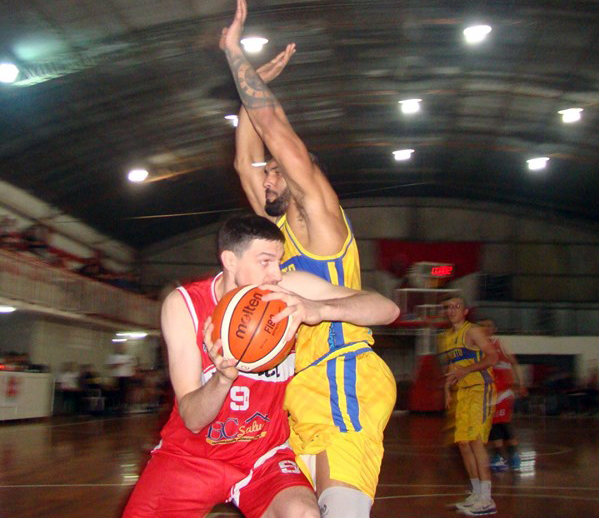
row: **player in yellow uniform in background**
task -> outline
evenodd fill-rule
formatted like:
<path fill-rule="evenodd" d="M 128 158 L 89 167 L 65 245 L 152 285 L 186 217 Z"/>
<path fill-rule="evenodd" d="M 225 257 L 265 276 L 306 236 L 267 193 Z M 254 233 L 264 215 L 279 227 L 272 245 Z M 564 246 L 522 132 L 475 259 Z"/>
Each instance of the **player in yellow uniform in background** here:
<path fill-rule="evenodd" d="M 373 338 L 369 329 L 340 322 L 328 322 L 318 326 L 301 328 L 296 343 L 296 375 L 287 392 L 286 403 L 290 416 L 292 448 L 304 461 L 304 467 L 314 482 L 323 518 L 363 518 L 369 515 L 377 484 L 383 452 L 383 431 L 393 410 L 396 396 L 396 385 L 392 374 L 382 359 L 371 350 Z M 225 51 L 242 103 L 236 135 L 236 153 L 235 166 L 246 194 L 255 212 L 269 217 L 279 225 L 286 238 L 282 269 L 309 271 L 335 284 L 355 288 L 360 288 L 360 263 L 355 239 L 337 196 L 318 163 L 292 128 L 280 104 L 266 85 L 280 73 L 296 50 L 292 43 L 279 55 L 256 72 L 244 56 L 239 44 L 247 9 L 245 0 L 238 0 L 235 18 L 229 29 L 222 30 L 221 48 Z M 263 168 L 252 165 L 265 162 L 264 143 L 273 157 Z"/>
<path fill-rule="evenodd" d="M 469 311 L 464 298 L 455 296 L 445 301 L 442 306 L 452 327 L 441 335 L 439 349 L 440 361 L 446 368 L 445 398 L 448 411 L 448 418 L 453 424 L 453 441 L 458 444 L 461 455 L 472 484 L 472 492 L 469 497 L 454 505 L 459 511 L 467 515 L 478 516 L 493 514 L 497 512 L 495 504 L 491 497 L 491 478 L 488 455 L 485 447 L 491 427 L 494 410 L 494 385 L 491 367 L 497 362 L 497 354 L 482 328 L 465 320 Z"/>

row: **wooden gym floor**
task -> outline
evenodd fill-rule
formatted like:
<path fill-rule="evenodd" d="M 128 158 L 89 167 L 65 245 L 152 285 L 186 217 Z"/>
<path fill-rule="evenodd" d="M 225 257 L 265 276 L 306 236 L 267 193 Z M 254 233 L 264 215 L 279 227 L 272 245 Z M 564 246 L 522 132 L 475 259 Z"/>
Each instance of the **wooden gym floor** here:
<path fill-rule="evenodd" d="M 157 442 L 159 417 L 153 413 L 109 418 L 56 418 L 34 423 L 24 422 L 0 424 L 0 518 L 117 518 L 140 471 L 148 457 L 148 450 Z M 556 517 L 599 517 L 599 418 L 519 417 L 514 422 L 521 444 L 520 450 L 524 469 L 520 474 L 508 473 L 493 475 L 493 495 L 501 517 L 551 518 Z M 395 413 L 386 432 L 386 452 L 372 517 L 445 517 L 458 516 L 447 505 L 463 498 L 467 480 L 456 449 L 442 445 L 442 416 Z M 222 505 L 213 510 L 211 517 L 241 516 L 231 506 Z"/>

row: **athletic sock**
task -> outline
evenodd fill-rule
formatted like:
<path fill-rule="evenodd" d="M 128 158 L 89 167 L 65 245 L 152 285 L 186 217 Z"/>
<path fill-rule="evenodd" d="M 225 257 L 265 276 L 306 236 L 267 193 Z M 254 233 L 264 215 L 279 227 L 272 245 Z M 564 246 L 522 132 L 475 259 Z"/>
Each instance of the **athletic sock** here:
<path fill-rule="evenodd" d="M 473 494 L 480 496 L 481 494 L 481 483 L 480 479 L 476 478 L 472 479 L 470 479 L 472 487 L 472 490 Z"/>
<path fill-rule="evenodd" d="M 480 481 L 480 488 L 481 494 L 480 492 L 481 499 L 486 501 L 491 499 L 491 482 L 490 480 L 486 480 L 484 481 Z"/>

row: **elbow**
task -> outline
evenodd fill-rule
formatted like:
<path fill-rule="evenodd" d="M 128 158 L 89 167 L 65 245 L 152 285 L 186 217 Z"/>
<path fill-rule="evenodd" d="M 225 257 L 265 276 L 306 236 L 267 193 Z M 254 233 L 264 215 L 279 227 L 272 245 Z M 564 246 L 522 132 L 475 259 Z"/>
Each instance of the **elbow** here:
<path fill-rule="evenodd" d="M 199 433 L 203 428 L 202 424 L 197 417 L 197 413 L 190 412 L 186 403 L 186 395 L 179 402 L 179 414 L 183 423 L 188 430 L 195 434 Z"/>
<path fill-rule="evenodd" d="M 399 318 L 400 314 L 400 309 L 395 303 L 391 303 L 389 318 L 389 319 L 386 323 L 386 324 L 390 324 L 394 322 Z"/>

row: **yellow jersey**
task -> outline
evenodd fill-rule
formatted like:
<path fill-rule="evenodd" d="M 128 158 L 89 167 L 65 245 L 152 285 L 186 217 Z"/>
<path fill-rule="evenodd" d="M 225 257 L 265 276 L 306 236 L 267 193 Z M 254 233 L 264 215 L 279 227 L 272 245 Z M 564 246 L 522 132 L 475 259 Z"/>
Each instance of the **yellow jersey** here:
<path fill-rule="evenodd" d="M 318 276 L 334 284 L 355 289 L 361 289 L 360 267 L 357 245 L 349 222 L 342 209 L 343 217 L 348 231 L 346 239 L 341 249 L 337 254 L 329 256 L 319 256 L 311 253 L 304 249 L 292 231 L 285 214 L 277 222 L 285 237 L 284 254 L 281 265 L 282 271 L 306 271 Z M 374 341 L 370 329 L 343 322 L 323 322 L 315 326 L 300 326 L 296 344 L 296 371 L 300 371 L 326 355 L 345 346 L 360 342 L 371 345 Z"/>
<path fill-rule="evenodd" d="M 476 363 L 482 359 L 484 353 L 477 347 L 471 347 L 466 344 L 466 334 L 469 329 L 476 325 L 467 321 L 458 329 L 454 331 L 453 327 L 445 331 L 440 338 L 439 357 L 442 364 L 448 366 L 450 370 L 454 370 L 460 367 L 465 367 Z M 457 381 L 453 388 L 458 389 L 478 385 L 485 385 L 493 382 L 492 370 L 490 366 L 489 368 L 483 370 L 470 373 L 463 378 Z"/>

